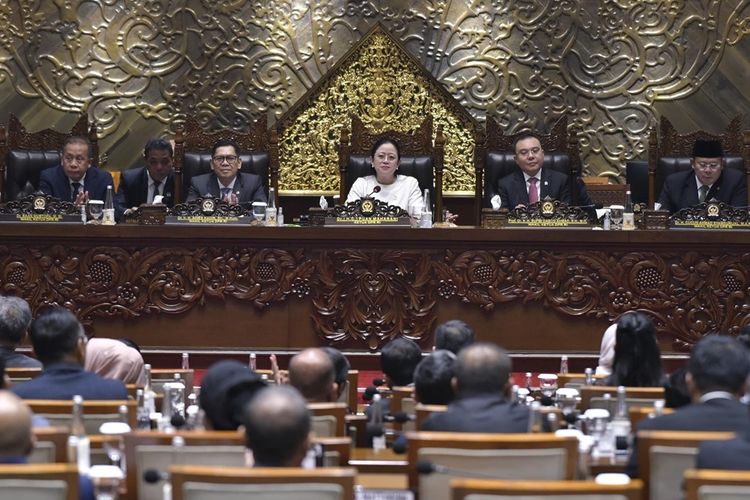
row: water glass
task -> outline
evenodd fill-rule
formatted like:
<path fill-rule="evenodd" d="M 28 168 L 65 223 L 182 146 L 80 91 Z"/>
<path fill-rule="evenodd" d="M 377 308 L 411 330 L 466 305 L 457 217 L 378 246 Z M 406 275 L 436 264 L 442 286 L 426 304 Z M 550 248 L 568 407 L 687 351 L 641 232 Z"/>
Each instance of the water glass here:
<path fill-rule="evenodd" d="M 612 230 L 622 230 L 623 215 L 624 211 L 624 206 L 620 205 L 611 205 L 610 208 L 610 216 L 612 224 Z"/>

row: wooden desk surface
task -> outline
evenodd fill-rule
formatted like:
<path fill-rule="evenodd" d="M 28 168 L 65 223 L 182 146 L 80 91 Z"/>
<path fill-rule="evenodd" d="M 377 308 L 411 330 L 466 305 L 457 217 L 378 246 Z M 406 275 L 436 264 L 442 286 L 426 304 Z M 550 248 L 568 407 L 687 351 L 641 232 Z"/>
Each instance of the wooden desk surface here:
<path fill-rule="evenodd" d="M 408 462 L 407 455 L 394 453 L 392 449 L 388 448 L 377 452 L 370 448 L 353 448 L 349 461 L 349 465 L 357 468 L 360 473 L 395 474 L 406 474 Z"/>

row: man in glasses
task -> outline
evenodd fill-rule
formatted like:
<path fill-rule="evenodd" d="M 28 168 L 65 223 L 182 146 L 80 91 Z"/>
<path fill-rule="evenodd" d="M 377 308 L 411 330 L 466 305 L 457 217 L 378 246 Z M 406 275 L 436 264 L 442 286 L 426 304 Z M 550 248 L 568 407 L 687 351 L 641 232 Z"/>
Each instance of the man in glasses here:
<path fill-rule="evenodd" d="M 223 200 L 231 204 L 242 204 L 256 201 L 263 202 L 267 201 L 261 177 L 254 174 L 239 172 L 242 164 L 239 147 L 235 142 L 230 140 L 220 139 L 213 145 L 211 164 L 212 172 L 192 178 L 187 198 L 188 202 L 200 197 L 209 195 Z"/>
<path fill-rule="evenodd" d="M 107 186 L 114 185 L 111 173 L 97 168 L 90 168 L 90 143 L 85 137 L 71 136 L 64 143 L 60 165 L 41 171 L 39 189 L 44 193 L 65 201 L 70 201 L 79 206 L 86 203 L 91 199 L 104 200 L 106 196 Z"/>
<path fill-rule="evenodd" d="M 741 171 L 732 168 L 725 169 L 721 143 L 717 141 L 697 140 L 693 148 L 691 163 L 692 169 L 672 174 L 665 179 L 662 190 L 655 208 L 669 211 L 673 213 L 685 208 L 715 199 L 733 206 L 747 206 L 747 191 L 745 181 Z"/>
<path fill-rule="evenodd" d="M 145 166 L 126 170 L 122 172 L 119 188 L 115 200 L 118 220 L 127 209 L 134 209 L 143 204 L 152 204 L 158 196 L 162 196 L 162 203 L 171 207 L 173 203 L 174 180 L 173 165 L 173 148 L 169 141 L 161 139 L 152 139 L 147 142 L 144 149 Z"/>

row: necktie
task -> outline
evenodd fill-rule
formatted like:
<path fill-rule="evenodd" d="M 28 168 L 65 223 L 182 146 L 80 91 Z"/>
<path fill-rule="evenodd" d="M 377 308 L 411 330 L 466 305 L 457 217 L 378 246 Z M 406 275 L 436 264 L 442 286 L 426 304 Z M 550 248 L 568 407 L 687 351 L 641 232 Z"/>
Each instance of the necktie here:
<path fill-rule="evenodd" d="M 709 186 L 703 185 L 699 188 L 699 193 L 698 197 L 700 203 L 704 202 L 706 199 L 707 194 L 709 190 Z"/>
<path fill-rule="evenodd" d="M 153 203 L 153 199 L 158 195 L 159 195 L 159 187 L 161 183 L 161 181 L 154 181 L 153 184 L 153 192 L 151 198 L 150 203 Z"/>
<path fill-rule="evenodd" d="M 529 189 L 528 193 L 529 203 L 531 204 L 535 203 L 539 201 L 539 194 L 537 188 L 537 181 L 538 181 L 536 177 L 531 177 L 528 181 L 529 185 Z"/>
<path fill-rule="evenodd" d="M 76 199 L 78 194 L 81 189 L 81 185 L 82 186 L 80 182 L 73 182 L 72 185 L 71 201 L 75 202 Z"/>
<path fill-rule="evenodd" d="M 226 200 L 227 196 L 231 193 L 231 188 L 225 187 L 220 189 L 221 193 L 221 198 L 222 200 Z"/>

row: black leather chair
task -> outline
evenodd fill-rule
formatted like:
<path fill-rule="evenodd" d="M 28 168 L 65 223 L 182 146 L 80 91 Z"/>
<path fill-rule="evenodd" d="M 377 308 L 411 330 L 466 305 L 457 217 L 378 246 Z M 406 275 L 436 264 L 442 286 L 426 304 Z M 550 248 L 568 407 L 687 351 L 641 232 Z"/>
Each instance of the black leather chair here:
<path fill-rule="evenodd" d="M 0 201 L 7 202 L 32 193 L 38 189 L 41 170 L 60 164 L 62 147 L 65 140 L 69 137 L 75 135 L 87 137 L 91 143 L 91 157 L 92 165 L 96 166 L 98 159 L 98 147 L 95 124 L 89 125 L 86 114 L 81 116 L 70 132 L 59 132 L 49 129 L 32 133 L 28 133 L 17 117 L 11 113 L 9 120 L 8 128 L 0 127 Z"/>
<path fill-rule="evenodd" d="M 399 142 L 401 152 L 399 173 L 417 178 L 421 191 L 429 189 L 436 222 L 442 222 L 442 181 L 445 140 L 439 127 L 437 132 L 434 147 L 432 141 L 432 118 L 427 118 L 414 133 L 390 131 L 376 133 L 366 130 L 359 117 L 353 116 L 351 134 L 345 127 L 342 131 L 339 153 L 340 187 L 340 202 L 344 203 L 351 188 L 357 178 L 373 174 L 370 159 L 372 145 L 380 138 L 386 136 Z"/>
<path fill-rule="evenodd" d="M 205 132 L 195 118 L 188 118 L 183 127 L 179 129 L 175 141 L 175 199 L 178 204 L 185 201 L 193 176 L 205 174 L 211 172 L 211 148 L 218 139 L 230 139 L 235 141 L 241 149 L 242 166 L 240 172 L 257 174 L 261 177 L 267 195 L 271 186 L 275 189 L 276 203 L 278 207 L 278 138 L 275 129 L 268 131 L 265 117 L 253 125 L 250 131 L 242 133 L 231 130 L 222 130 L 211 132 Z"/>

